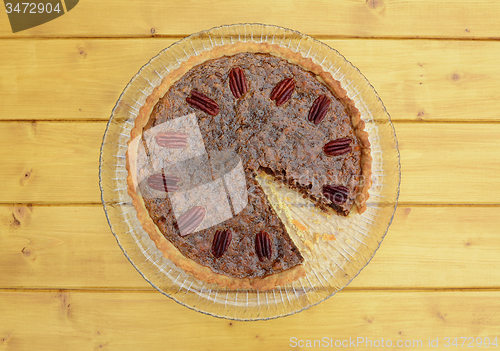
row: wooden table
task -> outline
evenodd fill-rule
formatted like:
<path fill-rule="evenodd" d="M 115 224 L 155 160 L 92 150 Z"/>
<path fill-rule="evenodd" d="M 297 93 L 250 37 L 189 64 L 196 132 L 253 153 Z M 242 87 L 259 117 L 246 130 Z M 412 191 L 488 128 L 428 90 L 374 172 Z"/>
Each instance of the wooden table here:
<path fill-rule="evenodd" d="M 308 349 L 307 341 L 321 340 L 333 349 L 337 340 L 365 338 L 357 349 L 369 349 L 369 344 L 406 342 L 407 349 L 428 349 L 429 339 L 445 350 L 447 336 L 453 349 L 467 347 L 472 339 L 459 339 L 465 337 L 500 339 L 500 47 L 500 3 L 495 0 L 470 1 L 428 0 L 418 1 L 346 0 L 307 2 L 303 0 L 260 1 L 152 1 L 85 0 L 62 17 L 32 29 L 12 34 L 5 11 L 0 11 L 0 202 L 0 350 L 258 350 Z M 287 318 L 258 322 L 241 322 L 219 319 L 192 311 L 163 296 L 150 286 L 125 258 L 107 224 L 100 199 L 98 180 L 99 151 L 107 120 L 122 90 L 141 66 L 162 49 L 191 33 L 227 23 L 258 22 L 288 27 L 313 36 L 336 48 L 368 78 L 379 94 L 395 124 L 401 154 L 402 176 L 400 200 L 392 226 L 374 259 L 346 289 L 317 306 Z M 458 336 L 458 348 L 451 343 Z"/>

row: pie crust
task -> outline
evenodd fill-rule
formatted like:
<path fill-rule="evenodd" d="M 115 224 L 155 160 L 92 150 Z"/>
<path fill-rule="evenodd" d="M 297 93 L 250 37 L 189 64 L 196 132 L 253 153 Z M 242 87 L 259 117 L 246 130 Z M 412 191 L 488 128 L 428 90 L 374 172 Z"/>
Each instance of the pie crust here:
<path fill-rule="evenodd" d="M 210 283 L 215 283 L 221 287 L 233 289 L 247 289 L 268 290 L 294 281 L 305 275 L 305 270 L 302 264 L 281 272 L 272 274 L 265 277 L 243 278 L 236 278 L 217 273 L 206 267 L 184 256 L 161 232 L 150 216 L 146 208 L 135 178 L 137 174 L 138 149 L 144 128 L 150 119 L 151 112 L 158 101 L 166 94 L 170 87 L 194 67 L 207 61 L 224 56 L 230 56 L 242 53 L 266 53 L 284 59 L 290 63 L 295 64 L 315 74 L 318 80 L 328 87 L 342 104 L 350 117 L 354 132 L 361 148 L 360 164 L 361 168 L 361 176 L 364 181 L 360 183 L 352 210 L 356 209 L 358 213 L 365 212 L 371 180 L 371 167 L 370 144 L 368 140 L 368 135 L 364 130 L 364 123 L 360 118 L 360 114 L 353 101 L 348 97 L 346 92 L 333 77 L 310 59 L 278 45 L 266 43 L 241 43 L 223 45 L 191 57 L 164 78 L 159 86 L 155 88 L 141 109 L 135 121 L 127 151 L 127 175 L 128 192 L 131 197 L 139 219 L 144 229 L 165 257 L 171 260 L 174 264 L 198 279 Z"/>

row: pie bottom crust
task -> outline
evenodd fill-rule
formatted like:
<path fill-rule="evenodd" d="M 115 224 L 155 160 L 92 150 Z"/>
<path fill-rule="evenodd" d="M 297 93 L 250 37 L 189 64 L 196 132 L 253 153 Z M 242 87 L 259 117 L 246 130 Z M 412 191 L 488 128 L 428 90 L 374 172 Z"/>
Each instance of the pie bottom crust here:
<path fill-rule="evenodd" d="M 151 218 L 145 206 L 137 186 L 136 176 L 137 148 L 144 127 L 148 122 L 153 108 L 161 97 L 163 97 L 170 87 L 193 67 L 206 61 L 227 55 L 228 56 L 245 52 L 255 52 L 267 53 L 284 59 L 291 63 L 296 64 L 312 72 L 329 87 L 343 104 L 351 118 L 351 122 L 362 149 L 361 166 L 363 182 L 357 194 L 355 204 L 351 210 L 357 209 L 358 213 L 365 212 L 369 189 L 371 185 L 371 164 L 370 145 L 367 134 L 364 130 L 364 123 L 360 118 L 360 114 L 353 101 L 348 97 L 347 93 L 333 77 L 310 59 L 304 57 L 300 54 L 274 44 L 249 42 L 223 45 L 191 57 L 164 78 L 160 85 L 156 87 L 148 98 L 136 117 L 134 126 L 131 131 L 131 137 L 128 145 L 126 166 L 128 173 L 127 179 L 128 193 L 131 197 L 133 205 L 137 212 L 137 216 L 143 228 L 166 258 L 171 260 L 178 267 L 191 274 L 197 279 L 210 283 L 214 283 L 223 288 L 236 289 L 254 289 L 262 291 L 273 289 L 277 286 L 285 285 L 305 276 L 306 272 L 302 264 L 282 272 L 272 274 L 263 278 L 235 278 L 216 273 L 209 268 L 197 263 L 186 257 L 169 241 L 165 238 Z"/>

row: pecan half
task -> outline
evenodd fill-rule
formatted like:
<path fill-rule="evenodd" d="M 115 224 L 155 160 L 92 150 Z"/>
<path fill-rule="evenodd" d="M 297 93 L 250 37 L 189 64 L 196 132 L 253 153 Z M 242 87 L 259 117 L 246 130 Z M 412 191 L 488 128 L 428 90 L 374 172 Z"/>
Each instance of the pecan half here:
<path fill-rule="evenodd" d="M 324 118 L 325 117 L 331 103 L 331 100 L 325 95 L 320 95 L 314 102 L 310 109 L 309 113 L 308 118 L 309 121 L 314 123 L 315 124 L 319 124 Z"/>
<path fill-rule="evenodd" d="M 234 97 L 238 99 L 242 96 L 247 92 L 247 83 L 245 75 L 243 71 L 240 67 L 233 67 L 229 74 L 229 83 L 232 94 L 233 93 Z"/>
<path fill-rule="evenodd" d="M 171 192 L 179 190 L 179 186 L 176 185 L 181 179 L 177 177 L 171 175 L 159 173 L 160 174 L 155 174 L 150 176 L 147 180 L 148 186 L 156 190 L 160 191 Z"/>
<path fill-rule="evenodd" d="M 187 147 L 187 139 L 189 135 L 185 133 L 179 132 L 175 132 L 166 132 L 158 133 L 155 138 L 156 143 L 160 146 L 163 147 L 177 149 L 182 149 Z"/>
<path fill-rule="evenodd" d="M 288 101 L 291 97 L 295 88 L 295 82 L 293 78 L 286 78 L 277 84 L 273 89 L 270 96 L 271 100 L 276 100 L 276 106 L 279 106 L 283 104 Z"/>
<path fill-rule="evenodd" d="M 181 236 L 185 236 L 194 232 L 196 228 L 200 225 L 204 218 L 206 211 L 204 207 L 200 206 L 195 206 L 187 211 L 177 219 L 177 225 Z"/>
<path fill-rule="evenodd" d="M 219 230 L 215 233 L 212 245 L 212 254 L 217 258 L 218 258 L 222 257 L 227 250 L 231 241 L 232 237 L 232 234 L 230 230 L 225 230 L 221 231 Z"/>
<path fill-rule="evenodd" d="M 352 141 L 352 139 L 348 137 L 344 137 L 346 138 L 342 138 L 334 140 L 333 140 L 324 145 L 323 149 L 326 155 L 331 156 L 338 156 L 352 151 L 350 144 Z"/>
<path fill-rule="evenodd" d="M 349 194 L 349 190 L 347 187 L 339 185 L 324 185 L 322 189 L 323 195 L 329 200 L 338 205 L 345 203 L 347 199 Z"/>
<path fill-rule="evenodd" d="M 261 231 L 256 235 L 255 242 L 255 249 L 257 254 L 260 261 L 262 261 L 266 259 L 269 260 L 271 259 L 272 251 L 272 244 L 268 233 L 263 231 Z"/>
<path fill-rule="evenodd" d="M 217 103 L 205 95 L 195 90 L 190 91 L 191 96 L 186 98 L 186 101 L 191 105 L 213 116 L 217 115 L 219 113 L 220 109 Z"/>

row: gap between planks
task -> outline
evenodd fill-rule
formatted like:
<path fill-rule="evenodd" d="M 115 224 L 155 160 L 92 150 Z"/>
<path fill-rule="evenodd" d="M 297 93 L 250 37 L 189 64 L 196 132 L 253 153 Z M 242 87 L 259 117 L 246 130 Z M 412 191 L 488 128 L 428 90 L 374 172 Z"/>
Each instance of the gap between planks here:
<path fill-rule="evenodd" d="M 500 120 L 443 120 L 435 119 L 433 120 L 398 120 L 390 121 L 394 124 L 500 124 Z M 15 122 L 24 123 L 88 123 L 107 123 L 110 119 L 0 119 L 0 123 L 11 123 Z"/>
<path fill-rule="evenodd" d="M 102 202 L 66 202 L 68 203 L 60 202 L 56 203 L 44 202 L 20 202 L 16 203 L 10 202 L 0 202 L 0 206 L 22 206 L 31 205 L 41 207 L 64 207 L 75 206 L 86 207 L 103 206 Z M 422 203 L 400 202 L 402 203 L 397 203 L 397 207 L 441 207 L 445 208 L 450 207 L 464 207 L 487 208 L 493 208 L 500 207 L 500 203 L 493 203 L 495 204 L 487 203 L 480 204 L 476 203 L 467 204 L 439 203 Z"/>
<path fill-rule="evenodd" d="M 0 40 L 76 40 L 126 40 L 163 39 L 171 39 L 179 41 L 193 34 L 148 34 L 143 35 L 117 36 L 36 36 L 18 37 L 0 36 Z M 500 37 L 488 37 L 484 38 L 480 37 L 473 38 L 469 37 L 454 37 L 408 36 L 359 36 L 337 35 L 309 35 L 316 40 L 411 40 L 420 41 L 424 40 L 433 41 L 480 41 L 491 42 L 500 41 Z"/>
<path fill-rule="evenodd" d="M 421 287 L 417 288 L 409 287 L 405 288 L 377 287 L 357 287 L 351 288 L 348 286 L 334 293 L 363 292 L 367 292 L 380 291 L 394 293 L 417 292 L 431 292 L 435 293 L 444 292 L 496 292 L 500 291 L 500 286 L 496 287 L 474 287 L 460 288 L 456 287 L 440 288 Z M 0 288 L 0 293 L 5 292 L 38 292 L 43 293 L 66 292 L 120 293 L 158 293 L 158 290 L 152 287 L 147 289 L 142 288 L 122 287 L 107 288 L 103 287 L 71 288 L 36 288 L 14 287 L 8 288 Z"/>

